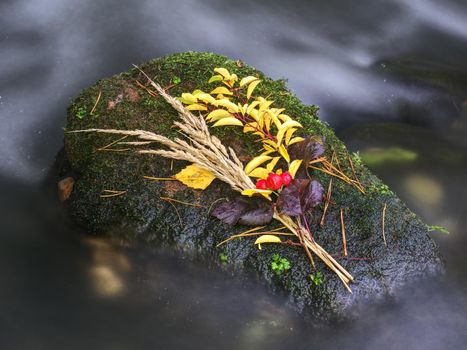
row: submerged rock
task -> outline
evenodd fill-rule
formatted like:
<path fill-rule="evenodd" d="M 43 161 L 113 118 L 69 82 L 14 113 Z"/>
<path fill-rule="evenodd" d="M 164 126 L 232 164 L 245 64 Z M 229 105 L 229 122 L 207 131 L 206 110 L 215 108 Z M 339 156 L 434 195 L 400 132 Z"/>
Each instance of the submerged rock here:
<path fill-rule="evenodd" d="M 229 236 L 248 229 L 240 226 L 230 227 L 209 216 L 211 206 L 223 198 L 233 198 L 236 194 L 226 185 L 217 180 L 205 191 L 192 190 L 175 181 L 151 181 L 143 176 L 170 177 L 184 167 L 187 163 L 146 155 L 139 155 L 131 151 L 111 151 L 105 146 L 116 140 L 116 136 L 98 134 L 66 133 L 64 156 L 69 163 L 61 168 L 62 176 L 71 175 L 76 180 L 72 194 L 65 203 L 73 219 L 90 232 L 120 237 L 178 249 L 181 254 L 205 261 L 207 265 L 233 271 L 237 276 L 253 273 L 274 292 L 286 295 L 291 305 L 308 318 L 323 321 L 345 318 L 360 305 L 396 295 L 402 286 L 441 272 L 443 265 L 436 246 L 428 236 L 426 226 L 375 176 L 353 155 L 356 173 L 366 190 L 365 195 L 334 177 L 332 200 L 323 225 L 319 225 L 324 207 L 319 207 L 309 216 L 315 239 L 331 254 L 338 257 L 343 254 L 340 213 L 343 209 L 349 258 L 337 258 L 355 278 L 350 295 L 335 275 L 316 258 L 317 268 L 322 274 L 323 284 L 316 285 L 309 276 L 312 272 L 305 253 L 299 248 L 266 244 L 261 251 L 253 246 L 254 238 L 246 238 L 232 241 L 220 247 L 215 246 Z M 269 96 L 276 106 L 286 108 L 288 114 L 302 123 L 309 134 L 318 134 L 325 137 L 328 157 L 335 150 L 345 173 L 352 174 L 346 148 L 329 127 L 316 117 L 317 107 L 304 105 L 286 89 L 283 80 L 274 81 L 250 67 L 216 54 L 187 52 L 156 59 L 140 67 L 162 86 L 170 87 L 170 93 L 175 96 L 194 89 L 211 90 L 207 82 L 215 67 L 224 67 L 239 76 L 256 75 L 263 79 L 256 92 L 262 96 Z M 178 118 L 176 112 L 160 97 L 154 97 L 139 85 L 145 82 L 136 69 L 100 81 L 82 92 L 69 107 L 67 130 L 93 128 L 144 129 L 172 137 L 176 135 L 171 123 Z M 258 146 L 252 139 L 231 128 L 217 128 L 212 131 L 225 143 L 231 145 L 243 160 L 255 153 Z M 277 276 L 270 267 L 273 254 L 279 254 L 290 262 L 292 268 L 287 272 Z M 327 188 L 330 177 L 316 170 L 313 174 Z M 161 196 L 200 205 L 190 206 L 164 201 Z M 382 235 L 382 211 L 387 206 L 385 218 L 386 247 Z M 101 197 L 109 191 L 119 194 L 111 197 Z M 117 100 L 112 109 L 107 109 L 108 103 Z"/>

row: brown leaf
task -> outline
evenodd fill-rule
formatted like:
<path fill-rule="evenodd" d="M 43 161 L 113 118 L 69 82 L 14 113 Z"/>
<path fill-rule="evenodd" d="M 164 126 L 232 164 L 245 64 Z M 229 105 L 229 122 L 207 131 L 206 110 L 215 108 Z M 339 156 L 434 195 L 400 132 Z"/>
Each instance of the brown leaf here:
<path fill-rule="evenodd" d="M 59 201 L 62 203 L 68 199 L 71 194 L 73 190 L 74 184 L 74 179 L 71 177 L 66 177 L 58 182 L 57 186 L 58 190 Z"/>

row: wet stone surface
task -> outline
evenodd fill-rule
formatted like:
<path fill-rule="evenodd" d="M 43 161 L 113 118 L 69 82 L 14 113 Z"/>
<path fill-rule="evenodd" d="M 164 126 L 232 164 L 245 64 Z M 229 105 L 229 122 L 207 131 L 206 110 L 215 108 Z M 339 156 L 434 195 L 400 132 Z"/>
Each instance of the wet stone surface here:
<path fill-rule="evenodd" d="M 58 155 L 59 171 L 62 177 L 72 176 L 75 181 L 73 191 L 65 203 L 73 220 L 92 233 L 145 242 L 151 245 L 173 248 L 183 255 L 230 272 L 226 278 L 254 275 L 273 292 L 287 297 L 291 306 L 310 320 L 329 321 L 350 317 L 360 306 L 379 301 L 391 296 L 397 296 L 401 287 L 443 272 L 443 264 L 436 246 L 428 236 L 426 226 L 375 176 L 355 158 L 356 174 L 366 189 L 366 195 L 335 178 L 332 199 L 334 203 L 329 208 L 324 225 L 319 225 L 324 207 L 318 207 L 308 216 L 315 239 L 354 276 L 353 293 L 348 293 L 337 277 L 318 260 L 317 268 L 322 274 L 323 284 L 316 286 L 310 278 L 311 269 L 303 250 L 293 247 L 267 245 L 260 251 L 253 245 L 254 239 L 247 238 L 233 241 L 220 247 L 215 247 L 219 242 L 233 234 L 245 231 L 246 227 L 225 225 L 208 215 L 211 204 L 222 198 L 233 198 L 236 194 L 217 180 L 205 191 L 191 190 L 175 182 L 149 181 L 142 176 L 169 177 L 184 167 L 185 163 L 127 152 L 103 152 L 97 150 L 117 139 L 107 135 L 65 133 L 65 150 Z M 138 87 L 137 80 L 144 81 L 135 69 L 101 81 L 81 92 L 69 107 L 67 130 L 91 128 L 144 129 L 172 137 L 176 134 L 171 125 L 178 115 L 160 98 L 154 98 Z M 351 172 L 347 162 L 348 152 L 343 144 L 329 127 L 316 117 L 316 106 L 306 106 L 285 88 L 283 81 L 273 81 L 247 65 L 239 67 L 234 61 L 222 56 L 206 53 L 181 53 L 145 63 L 141 68 L 163 86 L 171 85 L 173 76 L 180 77 L 181 82 L 169 90 L 173 96 L 198 88 L 208 91 L 207 81 L 214 67 L 222 66 L 241 76 L 258 75 L 264 80 L 257 92 L 275 101 L 275 105 L 286 108 L 288 114 L 302 123 L 308 133 L 326 136 L 327 156 L 335 149 L 344 171 Z M 219 128 L 214 131 L 224 142 L 238 148 L 239 138 L 246 157 L 255 153 L 257 144 L 230 128 Z M 291 269 L 278 277 L 272 272 L 271 263 L 273 254 L 279 254 L 290 261 Z M 348 258 L 342 258 L 342 245 L 340 215 L 341 208 L 345 218 Z M 169 197 L 186 202 L 203 204 L 199 207 L 173 204 L 163 201 L 159 197 Z M 326 189 L 330 179 L 327 175 L 318 172 L 312 173 Z M 106 198 L 100 196 L 105 190 L 122 191 L 122 195 Z M 386 247 L 382 237 L 382 214 L 385 204 L 387 208 L 385 217 Z M 118 101 L 111 110 L 107 103 Z M 90 114 L 100 94 L 100 101 Z"/>

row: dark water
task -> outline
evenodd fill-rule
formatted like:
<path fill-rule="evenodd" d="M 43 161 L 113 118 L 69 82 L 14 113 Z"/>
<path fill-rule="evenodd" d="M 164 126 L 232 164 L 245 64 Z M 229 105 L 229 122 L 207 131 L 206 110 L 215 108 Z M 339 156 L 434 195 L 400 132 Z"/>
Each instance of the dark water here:
<path fill-rule="evenodd" d="M 357 4 L 340 1 L 132 1 L 110 1 L 4 0 L 0 5 L 0 349 L 271 349 L 306 348 L 329 349 L 467 349 L 467 287 L 466 281 L 467 169 L 467 7 L 463 1 L 361 1 Z M 447 279 L 416 285 L 399 298 L 362 311 L 353 322 L 318 331 L 305 326 L 282 297 L 272 297 L 256 281 L 235 279 L 230 274 L 182 259 L 173 253 L 87 237 L 69 222 L 44 184 L 54 156 L 61 146 L 66 106 L 76 93 L 99 78 L 126 70 L 129 66 L 164 54 L 189 50 L 209 50 L 244 60 L 276 78 L 289 77 L 289 87 L 306 102 L 321 105 L 321 117 L 331 124 L 354 152 L 358 150 L 374 171 L 428 223 L 447 227 L 451 234 L 432 233 L 447 261 Z"/>

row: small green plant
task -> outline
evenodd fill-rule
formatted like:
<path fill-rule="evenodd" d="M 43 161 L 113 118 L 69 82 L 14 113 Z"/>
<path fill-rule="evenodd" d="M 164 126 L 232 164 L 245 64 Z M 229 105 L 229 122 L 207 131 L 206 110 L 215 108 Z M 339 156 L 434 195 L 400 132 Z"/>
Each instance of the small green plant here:
<path fill-rule="evenodd" d="M 174 76 L 172 79 L 173 84 L 174 84 L 176 85 L 181 83 L 181 78 L 177 76 Z"/>
<path fill-rule="evenodd" d="M 318 286 L 322 284 L 323 283 L 321 274 L 318 270 L 315 274 L 309 274 L 310 278 L 315 285 Z"/>
<path fill-rule="evenodd" d="M 77 114 L 75 114 L 78 119 L 83 119 L 87 112 L 86 108 L 84 107 L 79 107 L 76 113 Z"/>
<path fill-rule="evenodd" d="M 359 166 L 362 165 L 362 160 L 359 152 L 358 151 L 353 153 L 352 152 L 352 156 L 353 162 L 354 164 Z"/>
<path fill-rule="evenodd" d="M 438 231 L 443 233 L 450 234 L 449 230 L 446 228 L 441 226 L 433 225 L 427 225 L 428 232 L 429 231 Z"/>
<path fill-rule="evenodd" d="M 271 267 L 274 273 L 278 276 L 282 275 L 283 273 L 288 271 L 291 267 L 290 263 L 286 258 L 282 258 L 279 254 L 274 254 L 272 258 Z"/>
<path fill-rule="evenodd" d="M 390 188 L 385 184 L 383 184 L 379 186 L 372 185 L 370 188 L 371 193 L 372 192 L 376 192 L 382 195 L 389 195 L 394 193 L 390 190 Z"/>
<path fill-rule="evenodd" d="M 227 254 L 221 253 L 220 252 L 219 259 L 221 263 L 222 264 L 224 265 L 228 263 L 228 259 L 226 255 Z"/>

